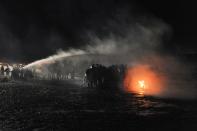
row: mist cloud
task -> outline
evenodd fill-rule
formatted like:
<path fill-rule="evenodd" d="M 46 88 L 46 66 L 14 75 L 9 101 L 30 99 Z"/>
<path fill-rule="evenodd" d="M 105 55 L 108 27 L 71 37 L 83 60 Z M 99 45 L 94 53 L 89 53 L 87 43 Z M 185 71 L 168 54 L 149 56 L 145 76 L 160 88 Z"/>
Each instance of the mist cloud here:
<path fill-rule="evenodd" d="M 89 66 L 94 63 L 102 64 L 108 66 L 114 64 L 125 64 L 131 67 L 140 64 L 147 65 L 161 75 L 165 76 L 166 80 L 166 86 L 162 93 L 157 95 L 161 97 L 173 97 L 177 98 L 182 97 L 192 98 L 195 97 L 195 93 L 187 90 L 196 90 L 192 87 L 186 87 L 186 78 L 191 75 L 188 66 L 182 66 L 185 64 L 182 63 L 174 56 L 164 53 L 165 51 L 163 47 L 166 41 L 171 34 L 172 29 L 166 23 L 161 20 L 154 17 L 148 15 L 148 17 L 144 16 L 136 18 L 132 16 L 131 18 L 129 14 L 125 15 L 125 14 L 119 18 L 115 20 L 110 19 L 108 23 L 102 28 L 111 29 L 105 33 L 101 33 L 97 31 L 87 30 L 85 32 L 87 40 L 85 45 L 79 48 L 75 48 L 65 51 L 61 50 L 56 54 L 44 59 L 33 62 L 26 66 L 25 68 L 34 69 L 39 69 L 42 75 L 45 75 L 57 72 L 58 69 L 61 72 L 65 72 L 65 70 L 74 70 L 83 74 L 88 67 Z M 130 19 L 124 22 L 126 16 Z M 183 83 L 181 85 L 175 82 L 181 82 Z M 123 20 L 120 22 L 120 18 Z"/>

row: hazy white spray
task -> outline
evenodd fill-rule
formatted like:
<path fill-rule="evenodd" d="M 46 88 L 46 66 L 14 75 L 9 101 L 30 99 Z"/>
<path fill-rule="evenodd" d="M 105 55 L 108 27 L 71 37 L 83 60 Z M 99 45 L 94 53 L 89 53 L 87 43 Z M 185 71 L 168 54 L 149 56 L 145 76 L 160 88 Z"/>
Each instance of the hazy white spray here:
<path fill-rule="evenodd" d="M 82 50 L 76 49 L 72 49 L 66 52 L 61 50 L 60 50 L 56 53 L 58 54 L 53 55 L 43 59 L 39 60 L 36 61 L 29 64 L 24 67 L 24 69 L 32 68 L 34 67 L 38 67 L 45 66 L 45 64 L 52 64 L 59 60 L 62 60 L 60 59 L 75 55 L 79 55 L 86 54 L 86 52 Z"/>
<path fill-rule="evenodd" d="M 131 22 L 120 24 L 116 21 L 109 21 L 109 25 L 113 28 L 118 28 L 118 33 L 110 32 L 107 36 L 103 37 L 99 37 L 96 35 L 97 33 L 87 33 L 89 39 L 84 47 L 80 49 L 73 49 L 65 51 L 60 51 L 56 54 L 44 59 L 33 62 L 24 67 L 26 69 L 37 69 L 44 74 L 48 75 L 48 74 L 60 72 L 65 74 L 74 70 L 79 73 L 83 74 L 86 68 L 93 63 L 97 63 L 102 64 L 107 66 L 113 64 L 122 64 L 133 65 L 141 63 L 150 65 L 151 67 L 165 75 L 169 78 L 168 85 L 164 91 L 160 96 L 169 97 L 195 97 L 195 95 L 192 87 L 187 87 L 187 89 L 182 86 L 186 84 L 185 78 L 189 77 L 188 68 L 183 66 L 175 57 L 169 56 L 165 56 L 160 53 L 162 46 L 164 37 L 167 34 L 171 34 L 171 28 L 165 23 L 161 20 L 153 18 L 148 17 L 148 19 L 144 17 L 139 20 L 131 20 Z M 174 82 L 176 81 L 178 82 L 182 81 L 180 85 Z M 158 55 L 160 57 L 154 57 Z M 187 91 L 191 89 L 192 91 Z"/>

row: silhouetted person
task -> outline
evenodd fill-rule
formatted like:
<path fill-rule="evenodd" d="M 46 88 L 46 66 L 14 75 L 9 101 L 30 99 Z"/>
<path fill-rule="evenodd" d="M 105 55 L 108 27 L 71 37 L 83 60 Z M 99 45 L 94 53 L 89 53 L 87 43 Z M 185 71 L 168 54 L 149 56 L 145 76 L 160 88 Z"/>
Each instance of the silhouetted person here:
<path fill-rule="evenodd" d="M 14 68 L 12 72 L 12 78 L 15 79 L 19 79 L 20 77 L 20 69 L 18 68 Z"/>
<path fill-rule="evenodd" d="M 10 69 L 7 65 L 7 68 L 3 71 L 7 74 L 5 75 L 8 76 L 10 71 Z"/>
<path fill-rule="evenodd" d="M 2 64 L 1 69 L 0 73 L 1 71 L 1 75 L 4 75 L 4 66 Z"/>
<path fill-rule="evenodd" d="M 103 66 L 98 64 L 93 64 L 91 67 L 86 70 L 86 76 L 85 74 L 87 85 L 88 83 L 88 87 L 102 87 L 103 85 L 104 79 L 105 79 L 104 75 L 106 70 L 106 67 Z"/>

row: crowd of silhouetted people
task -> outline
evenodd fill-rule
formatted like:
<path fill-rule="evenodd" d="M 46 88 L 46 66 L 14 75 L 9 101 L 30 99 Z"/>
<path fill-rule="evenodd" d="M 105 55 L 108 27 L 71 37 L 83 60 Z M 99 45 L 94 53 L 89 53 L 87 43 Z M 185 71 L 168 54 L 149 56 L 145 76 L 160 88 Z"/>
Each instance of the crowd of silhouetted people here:
<path fill-rule="evenodd" d="M 113 65 L 108 67 L 98 64 L 93 64 L 91 67 L 86 70 L 84 82 L 86 83 L 88 87 L 106 87 L 117 86 L 122 83 L 123 80 L 125 75 L 126 67 L 125 65 Z"/>
<path fill-rule="evenodd" d="M 0 68 L 0 74 L 4 76 L 9 76 L 10 78 L 11 74 L 11 70 L 12 72 L 11 68 L 7 65 L 3 66 L 3 64 Z"/>
<path fill-rule="evenodd" d="M 12 72 L 11 78 L 12 77 L 14 79 L 33 79 L 34 77 L 34 71 L 33 70 L 23 69 L 18 68 L 14 68 Z"/>
<path fill-rule="evenodd" d="M 105 87 L 116 86 L 120 84 L 123 80 L 125 75 L 126 67 L 125 65 L 112 65 L 108 67 L 104 66 L 100 64 L 93 64 L 85 71 L 84 83 L 87 84 L 88 87 Z M 6 65 L 1 65 L 0 67 L 0 71 L 1 79 L 4 78 L 6 78 L 6 80 L 10 79 L 15 80 L 25 80 L 38 79 L 57 80 L 76 79 L 77 79 L 76 72 L 73 70 L 66 74 L 64 72 L 63 75 L 60 71 L 58 72 L 53 72 L 46 74 L 45 74 L 41 72 L 40 73 L 39 75 L 35 70 L 31 69 L 26 69 L 22 67 L 13 67 Z"/>
<path fill-rule="evenodd" d="M 1 77 L 0 81 L 1 80 L 5 81 L 4 80 L 8 81 L 12 79 L 16 80 L 17 79 L 31 79 L 35 76 L 32 74 L 34 74 L 32 70 L 24 69 L 23 70 L 22 66 L 13 66 L 6 64 L 1 64 L 0 67 L 0 79 Z"/>

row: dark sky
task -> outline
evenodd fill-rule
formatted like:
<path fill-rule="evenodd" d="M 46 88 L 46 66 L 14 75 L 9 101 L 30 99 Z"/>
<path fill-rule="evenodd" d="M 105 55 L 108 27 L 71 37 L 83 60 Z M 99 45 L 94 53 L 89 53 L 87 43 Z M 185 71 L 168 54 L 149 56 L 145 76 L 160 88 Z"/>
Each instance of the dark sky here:
<path fill-rule="evenodd" d="M 29 62 L 54 54 L 59 49 L 67 49 L 71 47 L 78 48 L 87 42 L 83 35 L 85 30 L 92 30 L 96 32 L 101 32 L 101 35 L 105 35 L 105 31 L 101 30 L 102 24 L 103 26 L 110 17 L 112 20 L 118 9 L 130 8 L 134 15 L 150 14 L 162 20 L 171 26 L 173 31 L 173 34 L 168 44 L 166 45 L 167 49 L 180 53 L 197 53 L 196 44 L 197 16 L 196 14 L 197 10 L 195 2 L 184 1 L 178 0 L 180 1 L 165 0 L 161 1 L 157 0 L 109 0 L 48 0 L 44 1 L 40 0 L 0 0 L 0 60 L 7 61 L 12 61 Z"/>

